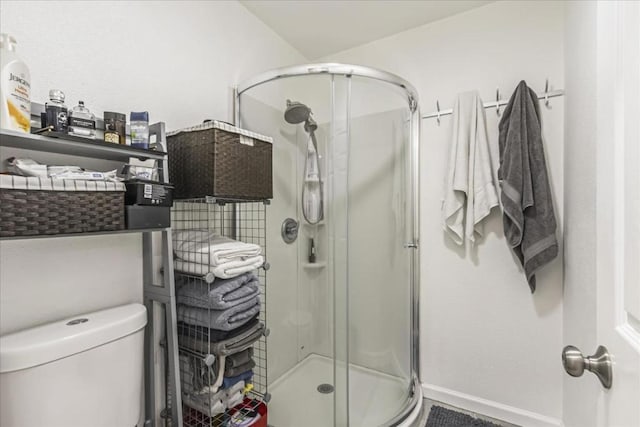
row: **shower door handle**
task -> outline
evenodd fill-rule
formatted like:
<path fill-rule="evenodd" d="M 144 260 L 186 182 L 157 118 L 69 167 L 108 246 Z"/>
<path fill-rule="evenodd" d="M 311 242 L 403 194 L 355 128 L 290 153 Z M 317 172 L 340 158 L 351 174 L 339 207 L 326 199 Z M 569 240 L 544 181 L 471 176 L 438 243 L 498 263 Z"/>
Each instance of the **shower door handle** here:
<path fill-rule="evenodd" d="M 415 249 L 419 248 L 417 242 L 411 242 L 403 244 L 404 248 Z"/>

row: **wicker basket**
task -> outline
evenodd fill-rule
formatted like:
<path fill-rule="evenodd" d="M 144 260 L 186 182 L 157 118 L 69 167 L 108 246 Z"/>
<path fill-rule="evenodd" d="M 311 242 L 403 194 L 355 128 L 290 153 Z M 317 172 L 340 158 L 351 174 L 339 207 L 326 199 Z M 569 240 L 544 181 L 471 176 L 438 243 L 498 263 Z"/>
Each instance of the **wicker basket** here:
<path fill-rule="evenodd" d="M 199 126 L 170 133 L 167 139 L 169 158 L 169 176 L 175 186 L 174 199 L 188 199 L 212 196 L 223 199 L 260 200 L 273 198 L 272 181 L 272 139 L 258 134 L 237 128 L 222 122 L 213 121 Z"/>
<path fill-rule="evenodd" d="M 2 185 L 0 185 L 0 237 L 12 237 L 46 235 L 106 231 L 115 231 L 124 229 L 124 186 L 121 185 L 80 181 L 43 180 L 32 178 L 2 176 Z M 13 184 L 7 184 L 10 178 Z M 31 182 L 27 186 L 23 182 Z"/>

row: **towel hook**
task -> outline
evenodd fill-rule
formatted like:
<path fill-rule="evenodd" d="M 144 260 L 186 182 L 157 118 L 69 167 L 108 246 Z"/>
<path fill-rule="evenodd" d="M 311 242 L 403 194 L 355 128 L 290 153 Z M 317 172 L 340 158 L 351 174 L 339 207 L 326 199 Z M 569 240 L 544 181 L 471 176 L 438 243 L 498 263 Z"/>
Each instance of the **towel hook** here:
<path fill-rule="evenodd" d="M 436 102 L 437 116 L 436 116 L 438 127 L 440 124 L 440 119 L 441 115 L 439 103 L 439 100 L 437 100 Z"/>
<path fill-rule="evenodd" d="M 544 97 L 545 105 L 547 108 L 551 108 L 551 106 L 549 100 L 549 81 L 547 77 L 545 84 L 545 92 Z"/>
<path fill-rule="evenodd" d="M 497 116 L 500 116 L 500 95 L 499 88 L 497 88 L 496 91 L 496 110 Z"/>

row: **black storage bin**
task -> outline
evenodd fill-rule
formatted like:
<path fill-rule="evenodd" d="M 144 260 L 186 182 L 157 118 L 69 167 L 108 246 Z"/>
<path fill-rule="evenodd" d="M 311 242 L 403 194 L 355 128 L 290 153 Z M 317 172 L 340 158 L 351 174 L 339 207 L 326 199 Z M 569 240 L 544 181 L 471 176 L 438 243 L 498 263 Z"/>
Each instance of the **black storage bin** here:
<path fill-rule="evenodd" d="M 125 206 L 127 230 L 128 229 L 166 228 L 171 226 L 170 207 L 131 205 Z"/>
<path fill-rule="evenodd" d="M 126 189 L 125 200 L 125 205 L 134 205 L 171 207 L 173 204 L 173 185 L 159 182 L 139 179 L 133 179 L 125 182 Z"/>

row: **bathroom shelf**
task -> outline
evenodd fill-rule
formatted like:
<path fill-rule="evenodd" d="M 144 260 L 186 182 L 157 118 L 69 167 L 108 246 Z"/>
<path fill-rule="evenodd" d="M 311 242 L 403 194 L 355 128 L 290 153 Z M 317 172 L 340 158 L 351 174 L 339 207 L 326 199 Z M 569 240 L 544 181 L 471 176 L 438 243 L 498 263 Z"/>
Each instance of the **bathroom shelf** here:
<path fill-rule="evenodd" d="M 45 238 L 53 238 L 76 237 L 94 236 L 111 235 L 127 234 L 151 232 L 164 231 L 169 230 L 166 228 L 150 228 L 148 229 L 128 229 L 113 231 L 86 232 L 80 233 L 73 233 L 49 235 L 18 236 L 12 236 L 0 237 L 0 241 L 15 240 L 40 239 Z"/>
<path fill-rule="evenodd" d="M 161 164 L 167 159 L 167 153 L 159 150 L 147 150 L 121 145 L 66 135 L 62 137 L 57 136 L 53 137 L 33 134 L 27 134 L 0 128 L 0 148 L 16 148 L 36 151 L 46 153 L 52 153 L 128 163 L 132 157 L 144 160 L 154 160 Z M 130 233 L 140 233 L 166 230 L 162 228 L 152 228 L 148 229 L 130 229 L 114 231 L 85 232 L 75 233 L 22 236 L 8 236 L 0 237 L 0 240 L 18 240 L 65 237 L 75 237 Z M 165 134 L 164 123 L 156 123 L 149 126 L 149 136 L 154 135 L 163 148 L 166 144 L 163 139 Z M 166 166 L 162 166 L 158 169 L 161 174 Z M 6 160 L 3 154 L 1 160 Z M 32 123 L 34 119 L 32 115 Z"/>
<path fill-rule="evenodd" d="M 214 282 L 215 278 L 214 274 L 212 272 L 208 272 L 201 274 L 195 274 L 178 270 L 174 268 L 174 272 L 176 276 L 177 275 L 189 278 L 196 279 L 206 282 L 208 284 L 210 284 Z"/>
<path fill-rule="evenodd" d="M 267 236 L 266 232 L 267 204 L 264 200 L 251 201 L 243 200 L 222 200 L 211 197 L 183 200 L 177 200 L 172 208 L 172 229 L 176 231 L 173 242 L 195 256 L 200 257 L 208 251 L 194 253 L 192 249 L 187 249 L 191 243 L 202 243 L 202 239 L 192 240 L 194 236 L 187 233 L 183 235 L 179 231 L 196 230 L 206 230 L 206 235 L 225 236 L 232 239 L 259 246 L 263 255 L 267 255 Z M 216 327 L 211 324 L 194 323 L 189 320 L 190 315 L 183 313 L 178 328 L 178 350 L 184 366 L 183 372 L 193 367 L 197 370 L 212 366 L 211 361 L 212 357 L 216 358 L 215 380 L 209 376 L 200 383 L 196 384 L 188 373 L 183 373 L 181 378 L 183 421 L 184 427 L 206 427 L 227 425 L 231 414 L 235 405 L 211 410 L 209 405 L 220 397 L 214 397 L 212 390 L 219 385 L 220 349 L 216 349 L 219 339 L 210 340 L 206 331 Z M 252 340 L 246 341 L 248 337 L 225 344 L 235 347 L 251 346 L 252 350 L 251 358 L 256 363 L 252 368 L 251 388 L 244 390 L 245 407 L 255 409 L 262 407 L 270 400 L 267 377 L 267 336 L 269 332 L 267 326 L 267 273 L 270 264 L 265 260 L 263 264 L 252 271 L 258 278 L 259 283 L 260 305 L 257 321 L 262 324 L 250 334 Z M 199 289 L 206 294 L 210 294 L 215 277 L 206 266 L 208 261 L 201 261 L 204 265 L 201 271 L 206 274 L 197 274 L 181 271 L 178 267 L 187 268 L 177 256 L 172 263 L 178 283 Z M 174 401 L 181 402 L 170 394 L 167 398 L 172 407 Z M 225 341 L 231 338 L 220 338 Z"/>
<path fill-rule="evenodd" d="M 308 269 L 321 269 L 326 267 L 327 266 L 326 262 L 317 262 L 315 263 L 303 263 L 302 266 L 303 268 Z"/>
<path fill-rule="evenodd" d="M 4 129 L 0 129 L 0 147 L 7 147 L 61 154 L 117 161 L 128 162 L 130 158 L 137 158 L 143 160 L 152 159 L 161 160 L 166 156 L 165 152 L 160 151 L 140 149 L 124 145 L 120 145 L 96 140 L 84 139 L 76 137 L 54 137 L 32 134 L 26 134 L 14 131 Z"/>
<path fill-rule="evenodd" d="M 172 235 L 170 227 L 128 230 L 28 236 L 10 236 L 0 238 L 1 241 L 65 237 L 76 237 L 141 233 L 142 237 L 142 274 L 143 298 L 147 311 L 147 322 L 145 336 L 145 415 L 144 425 L 160 425 L 155 416 L 166 408 L 156 410 L 157 406 L 166 404 L 157 400 L 155 391 L 165 387 L 174 396 L 181 396 L 180 383 L 180 375 L 176 324 L 177 324 L 173 263 Z M 0 148 L 12 148 L 59 154 L 126 163 L 132 158 L 155 161 L 161 181 L 168 184 L 168 154 L 162 150 L 166 148 L 166 138 L 165 123 L 159 122 L 149 126 L 149 137 L 155 137 L 155 143 L 161 150 L 148 150 L 65 135 L 61 137 L 27 134 L 4 129 L 0 129 Z M 157 342 L 166 341 L 166 371 L 169 378 L 165 377 L 164 369 L 160 370 L 157 358 Z M 173 404 L 170 414 L 173 427 L 183 427 L 182 406 Z M 161 284 L 155 284 L 156 271 L 154 254 L 159 252 L 163 271 Z M 31 123 L 39 123 L 40 113 L 44 108 L 42 104 L 32 103 Z M 154 244 L 153 232 L 161 232 L 161 245 Z M 102 121 L 97 119 L 97 130 L 104 129 Z M 1 160 L 6 160 L 4 153 Z M 161 328 L 157 323 L 164 323 Z"/>

